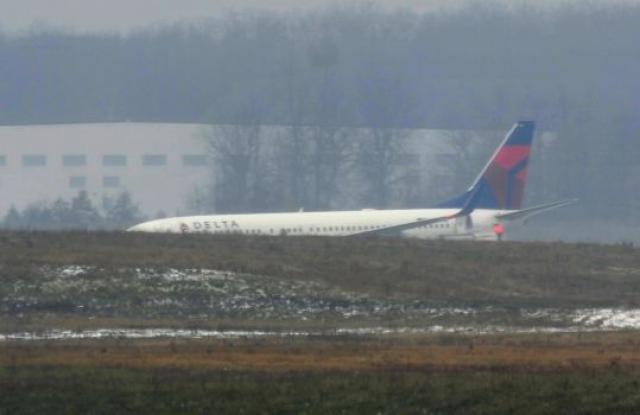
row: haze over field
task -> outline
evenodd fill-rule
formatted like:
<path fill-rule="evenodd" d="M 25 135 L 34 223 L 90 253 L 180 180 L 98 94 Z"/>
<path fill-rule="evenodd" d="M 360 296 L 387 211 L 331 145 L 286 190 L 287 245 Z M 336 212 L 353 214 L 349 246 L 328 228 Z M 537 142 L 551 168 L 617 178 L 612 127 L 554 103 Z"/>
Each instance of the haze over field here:
<path fill-rule="evenodd" d="M 2 5 L 3 12 L 0 16 L 0 29 L 11 32 L 22 31 L 44 27 L 82 31 L 125 31 L 144 26 L 162 23 L 197 21 L 209 17 L 218 17 L 230 12 L 273 11 L 284 13 L 322 9 L 337 6 L 344 6 L 345 1 L 326 0 L 184 0 L 178 2 L 174 0 L 115 0 L 106 2 L 101 0 L 3 0 Z M 367 1 L 352 1 L 351 4 L 372 5 L 377 8 L 385 10 L 405 10 L 419 13 L 456 9 L 467 6 L 478 7 L 487 3 L 474 0 L 389 0 Z M 577 0 L 497 0 L 492 3 L 505 7 L 520 7 L 524 5 L 553 8 L 566 4 L 582 4 Z M 638 0 L 591 0 L 589 5 L 611 6 L 615 3 L 622 4 L 638 3 Z"/>

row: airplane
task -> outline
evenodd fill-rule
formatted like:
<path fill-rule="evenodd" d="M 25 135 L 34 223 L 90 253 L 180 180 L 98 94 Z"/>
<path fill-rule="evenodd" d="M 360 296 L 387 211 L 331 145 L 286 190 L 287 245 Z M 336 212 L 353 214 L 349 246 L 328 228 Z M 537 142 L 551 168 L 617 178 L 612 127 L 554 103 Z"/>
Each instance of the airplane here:
<path fill-rule="evenodd" d="M 352 237 L 369 236 L 393 236 L 434 239 L 502 240 L 506 227 L 522 223 L 534 215 L 574 203 L 574 199 L 562 200 L 533 207 L 522 209 L 522 203 L 527 176 L 529 159 L 535 126 L 534 121 L 520 121 L 514 125 L 471 186 L 466 192 L 443 203 L 434 208 L 424 209 L 337 211 L 210 215 L 168 218 L 150 221 L 134 226 L 127 230 L 132 232 L 198 234 L 227 234 Z"/>

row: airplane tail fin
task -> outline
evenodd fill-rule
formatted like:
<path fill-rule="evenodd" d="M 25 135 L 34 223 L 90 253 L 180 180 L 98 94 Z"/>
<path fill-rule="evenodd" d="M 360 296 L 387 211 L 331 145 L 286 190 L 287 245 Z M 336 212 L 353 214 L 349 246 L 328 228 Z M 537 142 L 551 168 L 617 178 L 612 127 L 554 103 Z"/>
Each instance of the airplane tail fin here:
<path fill-rule="evenodd" d="M 535 125 L 533 121 L 520 121 L 514 125 L 492 157 L 471 186 L 465 193 L 438 205 L 443 208 L 463 208 L 472 196 L 475 200 L 475 208 L 480 209 L 505 210 L 521 210 L 527 176 L 528 165 Z"/>

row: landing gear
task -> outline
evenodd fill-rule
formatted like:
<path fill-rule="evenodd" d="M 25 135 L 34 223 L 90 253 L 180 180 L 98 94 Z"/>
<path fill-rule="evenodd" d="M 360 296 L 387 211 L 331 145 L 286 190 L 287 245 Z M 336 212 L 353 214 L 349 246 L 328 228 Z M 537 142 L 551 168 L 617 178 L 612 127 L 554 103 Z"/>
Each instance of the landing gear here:
<path fill-rule="evenodd" d="M 497 223 L 493 225 L 493 231 L 495 234 L 498 241 L 502 241 L 505 230 L 503 225 L 501 223 Z"/>

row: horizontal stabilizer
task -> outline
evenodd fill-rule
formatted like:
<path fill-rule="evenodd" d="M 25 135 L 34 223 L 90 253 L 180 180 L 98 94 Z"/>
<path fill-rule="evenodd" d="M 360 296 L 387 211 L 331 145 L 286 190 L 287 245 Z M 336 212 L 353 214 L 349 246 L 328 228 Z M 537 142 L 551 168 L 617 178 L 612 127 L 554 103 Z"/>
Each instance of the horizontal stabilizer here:
<path fill-rule="evenodd" d="M 566 199 L 541 205 L 529 208 L 503 214 L 496 215 L 496 219 L 503 221 L 520 220 L 524 220 L 541 213 L 551 210 L 559 208 L 577 203 L 578 199 Z"/>

